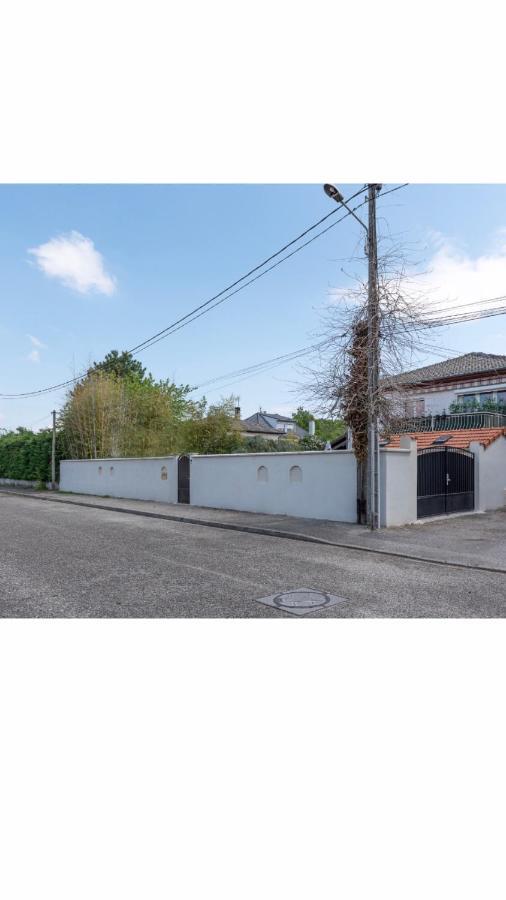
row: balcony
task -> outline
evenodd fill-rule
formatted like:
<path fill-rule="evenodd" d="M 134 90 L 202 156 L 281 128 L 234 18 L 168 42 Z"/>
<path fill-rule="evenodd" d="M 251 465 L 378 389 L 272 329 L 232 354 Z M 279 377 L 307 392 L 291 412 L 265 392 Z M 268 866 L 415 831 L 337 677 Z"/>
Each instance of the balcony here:
<path fill-rule="evenodd" d="M 395 434 L 410 432 L 450 431 L 468 429 L 472 429 L 506 427 L 506 414 L 487 411 L 472 411 L 468 412 L 453 413 L 415 417 L 398 417 L 390 421 L 389 432 Z"/>

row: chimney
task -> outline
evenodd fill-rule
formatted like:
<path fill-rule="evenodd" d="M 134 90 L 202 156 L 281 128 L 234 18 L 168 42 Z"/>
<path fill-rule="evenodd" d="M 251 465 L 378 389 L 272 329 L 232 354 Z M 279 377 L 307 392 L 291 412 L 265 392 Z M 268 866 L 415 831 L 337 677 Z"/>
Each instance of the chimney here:
<path fill-rule="evenodd" d="M 310 436 L 314 436 L 315 434 L 315 420 L 313 419 L 312 418 L 309 422 L 309 434 Z"/>
<path fill-rule="evenodd" d="M 239 420 L 240 420 L 241 416 L 241 410 L 240 406 L 235 406 L 234 413 L 236 419 Z"/>

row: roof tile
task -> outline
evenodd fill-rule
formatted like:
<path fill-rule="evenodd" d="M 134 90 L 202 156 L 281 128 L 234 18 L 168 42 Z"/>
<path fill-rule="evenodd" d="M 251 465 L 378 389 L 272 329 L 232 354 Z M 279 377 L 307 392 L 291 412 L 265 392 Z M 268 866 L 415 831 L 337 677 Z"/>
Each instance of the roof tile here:
<path fill-rule="evenodd" d="M 506 356 L 479 352 L 472 352 L 437 363 L 393 376 L 385 379 L 385 383 L 400 384 L 419 384 L 445 378 L 476 375 L 484 373 L 494 374 L 506 369 Z"/>
<path fill-rule="evenodd" d="M 462 449 L 468 449 L 470 444 L 474 442 L 478 442 L 486 448 L 498 438 L 502 435 L 506 437 L 506 427 L 501 428 L 462 429 L 454 432 L 442 431 L 420 432 L 412 432 L 401 435 L 399 434 L 392 435 L 386 447 L 389 448 L 398 448 L 400 445 L 400 438 L 408 436 L 416 440 L 418 449 L 424 449 L 433 445 L 437 437 L 449 437 L 443 446 L 456 447 Z"/>

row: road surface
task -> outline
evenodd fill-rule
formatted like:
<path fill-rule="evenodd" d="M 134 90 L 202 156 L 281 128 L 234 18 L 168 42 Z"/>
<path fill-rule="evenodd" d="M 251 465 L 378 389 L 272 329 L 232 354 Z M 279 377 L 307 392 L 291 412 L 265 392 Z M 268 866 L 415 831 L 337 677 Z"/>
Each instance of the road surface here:
<path fill-rule="evenodd" d="M 161 520 L 0 492 L 0 617 L 262 617 L 294 619 L 288 612 L 259 604 L 257 599 L 283 591 L 302 587 L 329 592 L 346 599 L 340 605 L 309 613 L 308 617 L 501 617 L 506 615 L 506 574 L 470 570 L 256 534 Z"/>

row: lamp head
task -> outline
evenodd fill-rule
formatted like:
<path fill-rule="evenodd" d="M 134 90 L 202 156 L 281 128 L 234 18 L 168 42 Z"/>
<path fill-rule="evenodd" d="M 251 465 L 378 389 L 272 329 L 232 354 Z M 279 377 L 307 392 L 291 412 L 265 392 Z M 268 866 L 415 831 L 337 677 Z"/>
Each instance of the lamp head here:
<path fill-rule="evenodd" d="M 339 203 L 342 203 L 344 199 L 342 195 L 334 185 L 330 184 L 325 184 L 324 189 L 325 193 L 332 199 Z"/>

